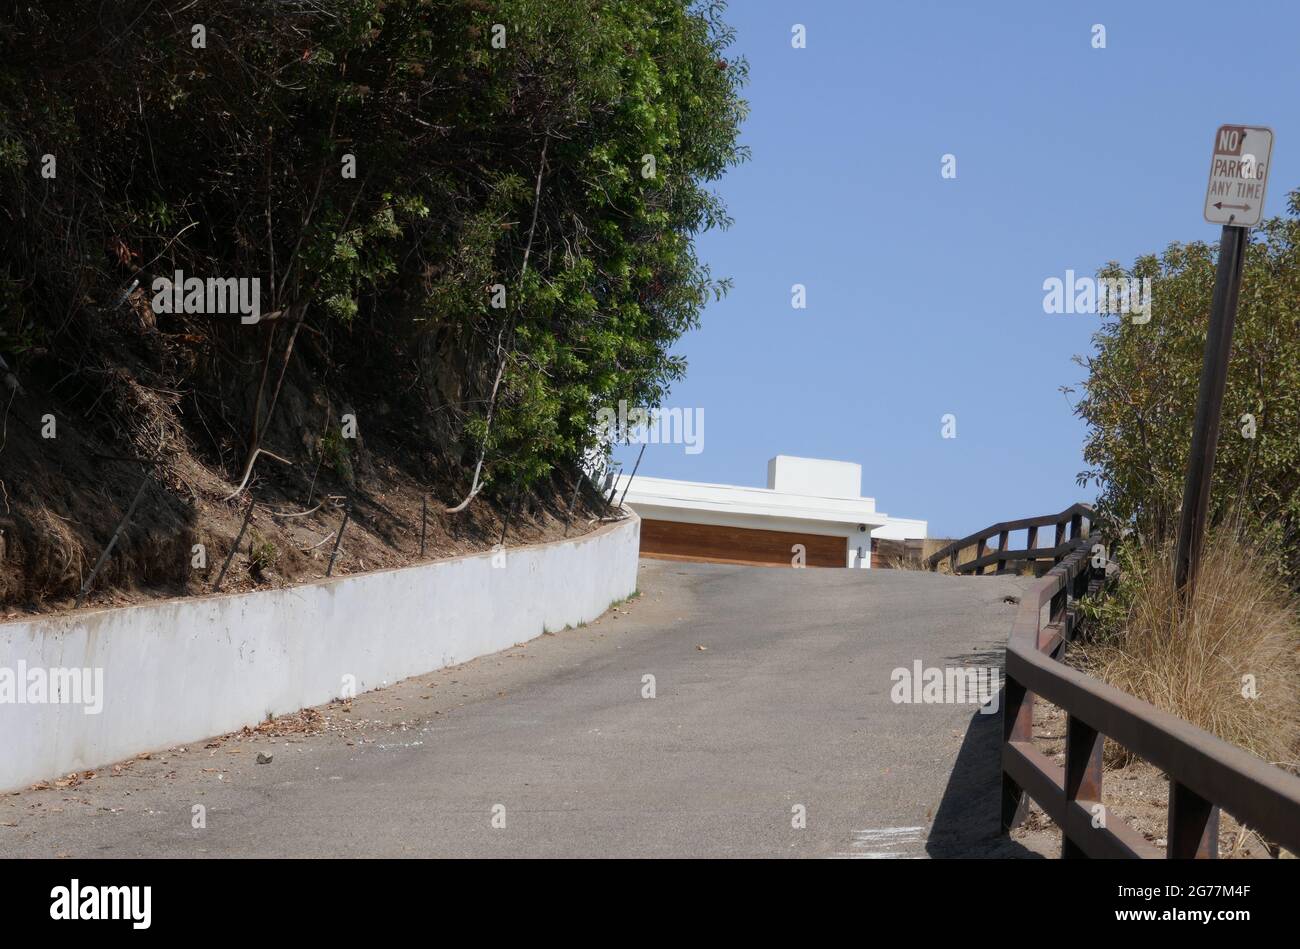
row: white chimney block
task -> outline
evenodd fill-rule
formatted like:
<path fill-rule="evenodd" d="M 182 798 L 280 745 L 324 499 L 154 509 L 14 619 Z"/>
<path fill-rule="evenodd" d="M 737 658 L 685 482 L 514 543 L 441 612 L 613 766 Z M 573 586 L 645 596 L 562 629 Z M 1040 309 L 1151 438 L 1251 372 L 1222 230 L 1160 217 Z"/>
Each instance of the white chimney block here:
<path fill-rule="evenodd" d="M 861 489 L 861 465 L 854 463 L 779 455 L 769 460 L 767 471 L 767 488 L 786 493 L 829 498 L 859 498 Z"/>

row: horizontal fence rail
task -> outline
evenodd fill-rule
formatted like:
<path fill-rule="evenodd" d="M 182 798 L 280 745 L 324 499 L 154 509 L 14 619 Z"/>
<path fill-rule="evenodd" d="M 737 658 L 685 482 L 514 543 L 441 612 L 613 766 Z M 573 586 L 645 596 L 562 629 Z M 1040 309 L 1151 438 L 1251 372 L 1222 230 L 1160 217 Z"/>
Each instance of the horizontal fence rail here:
<path fill-rule="evenodd" d="M 1092 505 L 1078 503 L 1055 515 L 1047 515 L 996 524 L 947 545 L 928 557 L 929 568 L 934 571 L 946 559 L 952 574 L 983 574 L 988 566 L 996 566 L 995 573 L 1007 573 L 1009 564 L 1029 563 L 1035 566 L 1058 563 L 1075 548 L 1074 541 L 1086 536 L 1093 514 Z M 1052 547 L 1039 547 L 1039 530 L 1044 527 L 1054 527 L 1054 538 Z M 1010 534 L 1022 530 L 1026 532 L 1024 548 L 1011 549 Z M 970 547 L 976 547 L 976 557 L 959 564 L 960 552 Z M 990 554 L 989 541 L 996 537 L 997 546 Z"/>
<path fill-rule="evenodd" d="M 1093 567 L 1091 541 L 1077 528 L 1075 537 L 1064 542 L 1069 549 L 1022 601 L 1007 644 L 1003 717 L 1001 817 L 1004 832 L 1020 821 L 1031 797 L 1062 830 L 1062 857 L 1217 858 L 1220 808 L 1272 842 L 1300 855 L 1300 779 L 1181 719 L 1058 661 L 1077 624 L 1075 600 L 1101 584 L 1102 572 Z M 1163 851 L 1118 819 L 1108 819 L 1103 796 L 1103 744 L 1106 736 L 1164 771 L 1170 780 L 1167 846 Z M 1036 694 L 1062 709 L 1067 715 L 1065 764 L 1060 766 L 1033 746 L 1033 705 Z M 1090 517 L 1091 507 L 1078 505 L 1059 515 L 997 525 L 972 538 L 1052 523 L 1067 515 Z M 956 552 L 944 549 L 931 559 L 932 565 Z M 949 546 L 959 551 L 970 539 Z"/>

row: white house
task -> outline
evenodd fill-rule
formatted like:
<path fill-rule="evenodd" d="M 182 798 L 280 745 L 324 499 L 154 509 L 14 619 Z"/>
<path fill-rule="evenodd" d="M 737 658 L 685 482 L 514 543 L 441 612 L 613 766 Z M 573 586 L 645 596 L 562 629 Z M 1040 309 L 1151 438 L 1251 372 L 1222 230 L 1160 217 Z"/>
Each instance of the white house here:
<path fill-rule="evenodd" d="M 691 482 L 638 476 L 629 483 L 627 475 L 618 476 L 616 499 L 627 489 L 625 503 L 641 517 L 641 555 L 649 557 L 754 564 L 789 565 L 799 559 L 808 566 L 869 568 L 873 539 L 913 539 L 927 537 L 927 521 L 890 517 L 877 511 L 874 498 L 861 496 L 861 465 L 852 463 L 778 455 L 768 462 L 767 488 Z"/>

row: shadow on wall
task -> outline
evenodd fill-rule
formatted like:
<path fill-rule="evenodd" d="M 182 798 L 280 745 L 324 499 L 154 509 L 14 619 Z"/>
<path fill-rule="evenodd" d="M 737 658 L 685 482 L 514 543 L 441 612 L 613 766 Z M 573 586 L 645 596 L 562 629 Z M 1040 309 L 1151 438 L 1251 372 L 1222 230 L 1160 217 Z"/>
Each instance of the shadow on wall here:
<path fill-rule="evenodd" d="M 929 833 L 926 851 L 933 858 L 1024 858 L 1043 859 L 1040 855 L 1000 833 L 1000 803 L 1002 715 L 976 712 L 972 717 Z M 998 709 L 1003 708 L 1003 696 L 999 695 Z"/>

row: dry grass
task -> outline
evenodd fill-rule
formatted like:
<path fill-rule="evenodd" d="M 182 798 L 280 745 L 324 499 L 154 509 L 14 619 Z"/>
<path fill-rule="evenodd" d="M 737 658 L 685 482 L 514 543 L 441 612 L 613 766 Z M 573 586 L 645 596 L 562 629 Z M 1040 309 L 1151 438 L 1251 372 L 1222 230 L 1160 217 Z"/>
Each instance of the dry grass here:
<path fill-rule="evenodd" d="M 888 569 L 892 569 L 925 572 L 929 572 L 929 567 L 926 560 L 903 555 L 884 558 L 882 566 Z M 941 572 L 946 572 L 946 566 L 943 566 Z"/>
<path fill-rule="evenodd" d="M 1138 551 L 1127 568 L 1121 595 L 1128 609 L 1098 641 L 1081 644 L 1081 665 L 1111 684 L 1288 770 L 1300 771 L 1300 614 L 1296 601 L 1270 569 L 1268 560 L 1245 542 L 1223 535 L 1207 546 L 1190 609 L 1181 611 L 1174 587 L 1172 551 Z M 1253 681 L 1255 697 L 1246 697 Z M 1121 760 L 1127 753 L 1117 748 Z"/>
<path fill-rule="evenodd" d="M 928 561 L 931 556 L 952 542 L 953 538 L 926 538 L 922 541 L 921 554 L 921 562 L 928 570 Z M 949 567 L 946 559 L 937 564 L 937 573 L 949 573 Z"/>
<path fill-rule="evenodd" d="M 927 538 L 923 541 L 919 562 L 911 564 L 896 562 L 897 558 L 885 561 L 887 565 L 902 569 L 914 569 L 929 570 L 928 563 L 930 557 L 952 542 L 955 539 L 935 538 Z M 1011 561 L 1007 573 L 1023 576 L 1035 576 L 1035 566 L 1031 561 Z M 963 564 L 973 560 L 981 555 L 977 543 L 958 550 L 958 563 Z M 938 563 L 936 572 L 946 574 L 951 573 L 948 559 L 944 558 Z M 984 555 L 995 553 L 996 537 L 989 542 Z M 995 572 L 995 566 L 985 567 L 989 575 Z"/>

